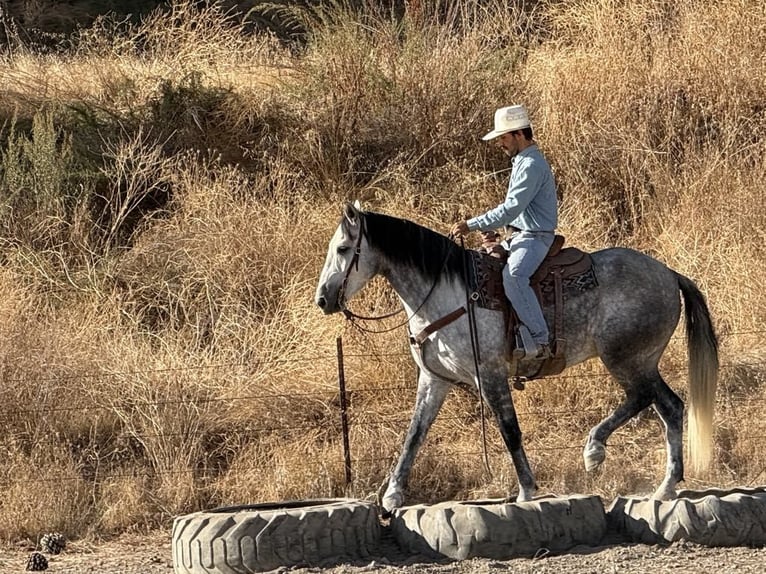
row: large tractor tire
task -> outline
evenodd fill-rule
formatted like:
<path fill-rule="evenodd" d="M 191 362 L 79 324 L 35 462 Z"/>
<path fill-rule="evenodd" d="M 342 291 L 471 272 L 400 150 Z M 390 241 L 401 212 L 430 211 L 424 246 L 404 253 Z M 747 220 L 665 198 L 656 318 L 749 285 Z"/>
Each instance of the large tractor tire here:
<path fill-rule="evenodd" d="M 610 528 L 620 534 L 625 541 L 649 544 L 665 544 L 683 540 L 713 547 L 734 546 L 766 546 L 766 487 L 754 488 L 734 488 L 726 490 L 680 491 L 676 500 L 662 501 L 645 498 L 619 497 L 614 500 L 607 513 Z"/>
<path fill-rule="evenodd" d="M 330 499 L 261 504 L 213 509 L 178 517 L 174 521 L 172 535 L 173 562 L 175 574 L 243 574 L 274 569 L 283 566 L 308 565 L 316 566 L 330 562 L 366 559 L 377 550 L 380 538 L 380 528 L 376 506 L 372 503 L 349 499 Z"/>
<path fill-rule="evenodd" d="M 477 557 L 504 559 L 523 556 L 533 556 L 542 551 L 555 553 L 564 551 L 578 545 L 598 546 L 606 532 L 606 517 L 602 502 L 598 496 L 573 496 L 565 498 L 549 497 L 521 503 L 508 503 L 500 501 L 447 502 L 433 505 L 417 505 L 394 510 L 390 524 L 398 544 L 403 548 L 432 557 L 447 557 L 459 560 Z"/>

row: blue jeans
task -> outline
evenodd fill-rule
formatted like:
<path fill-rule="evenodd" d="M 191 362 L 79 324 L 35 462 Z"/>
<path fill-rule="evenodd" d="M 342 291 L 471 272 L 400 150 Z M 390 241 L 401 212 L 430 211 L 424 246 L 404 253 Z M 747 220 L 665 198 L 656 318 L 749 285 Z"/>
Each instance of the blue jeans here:
<path fill-rule="evenodd" d="M 538 268 L 548 252 L 554 240 L 554 232 L 521 231 L 514 234 L 510 240 L 503 243 L 509 252 L 507 263 L 503 270 L 503 283 L 505 292 L 520 320 L 529 330 L 534 340 L 540 344 L 549 344 L 549 332 L 540 306 L 533 290 L 530 286 L 530 278 Z"/>

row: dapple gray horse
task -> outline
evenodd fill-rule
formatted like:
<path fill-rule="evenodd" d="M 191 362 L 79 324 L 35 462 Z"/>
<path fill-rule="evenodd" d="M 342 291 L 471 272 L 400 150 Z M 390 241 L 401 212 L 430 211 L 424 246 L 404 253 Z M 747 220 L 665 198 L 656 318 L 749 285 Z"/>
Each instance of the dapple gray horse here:
<path fill-rule="evenodd" d="M 589 290 L 567 294 L 563 327 L 567 367 L 597 356 L 625 391 L 626 397 L 616 410 L 591 430 L 583 453 L 586 469 L 594 469 L 604 461 L 606 443 L 611 433 L 651 404 L 664 423 L 667 453 L 666 475 L 653 497 L 663 500 L 675 498 L 677 483 L 683 479 L 683 402 L 661 377 L 657 365 L 679 321 L 683 295 L 689 360 L 690 397 L 689 424 L 691 462 L 696 470 L 705 467 L 711 461 L 714 401 L 718 369 L 718 345 L 704 297 L 692 281 L 645 254 L 619 247 L 591 253 L 598 286 Z M 408 326 L 411 336 L 466 304 L 466 286 L 463 278 L 465 250 L 443 235 L 406 220 L 371 212 L 347 204 L 331 241 L 315 295 L 316 304 L 327 314 L 343 311 L 347 302 L 373 277 L 381 274 L 395 289 L 408 316 Z M 420 371 L 415 407 L 404 446 L 383 498 L 383 507 L 389 511 L 404 504 L 404 491 L 414 458 L 451 387 L 458 382 L 478 387 L 468 315 L 463 316 L 430 334 L 419 350 L 413 347 L 413 355 Z M 521 433 L 508 384 L 509 370 L 505 349 L 504 316 L 500 312 L 477 308 L 475 312 L 480 353 L 479 376 L 483 398 L 494 414 L 518 476 L 518 502 L 532 499 L 536 491 L 535 479 L 522 446 Z M 550 324 L 553 309 L 543 309 Z"/>

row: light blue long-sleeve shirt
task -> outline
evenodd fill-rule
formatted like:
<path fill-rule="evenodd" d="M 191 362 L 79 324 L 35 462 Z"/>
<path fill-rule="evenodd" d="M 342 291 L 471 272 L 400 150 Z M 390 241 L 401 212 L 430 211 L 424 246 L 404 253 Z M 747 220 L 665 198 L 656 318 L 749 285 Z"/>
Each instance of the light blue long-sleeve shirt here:
<path fill-rule="evenodd" d="M 549 165 L 536 144 L 532 144 L 516 155 L 512 160 L 512 170 L 507 193 L 503 203 L 481 215 L 468 220 L 467 225 L 470 230 L 487 231 L 509 225 L 521 230 L 532 231 L 554 231 L 557 226 L 557 200 L 554 176 Z"/>

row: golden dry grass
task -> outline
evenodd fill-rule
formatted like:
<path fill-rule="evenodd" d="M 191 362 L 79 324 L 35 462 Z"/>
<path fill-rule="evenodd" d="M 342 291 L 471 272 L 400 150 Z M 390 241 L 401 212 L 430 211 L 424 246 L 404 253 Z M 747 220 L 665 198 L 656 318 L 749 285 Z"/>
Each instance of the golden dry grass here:
<path fill-rule="evenodd" d="M 268 38 L 248 36 L 240 25 L 211 7 L 198 13 L 188 2 L 127 31 L 98 24 L 67 54 L 43 55 L 22 48 L 2 55 L 0 98 L 4 170 L 15 165 L 49 177 L 51 190 L 66 190 L 67 202 L 27 204 L 4 183 L 0 284 L 0 372 L 2 387 L 0 538 L 13 539 L 56 528 L 74 535 L 111 533 L 166 524 L 173 515 L 211 505 L 339 495 L 373 497 L 399 452 L 413 403 L 415 374 L 402 330 L 366 336 L 319 312 L 312 302 L 314 287 L 343 199 L 361 198 L 366 206 L 446 231 L 453 221 L 496 204 L 508 177 L 502 159 L 478 141 L 497 106 L 524 101 L 532 111 L 538 139 L 554 166 L 562 192 L 561 229 L 571 243 L 590 249 L 622 244 L 644 250 L 695 280 L 706 293 L 722 343 L 715 463 L 702 475 L 687 474 L 687 487 L 765 481 L 766 303 L 760 281 L 766 271 L 765 157 L 766 12 L 756 0 L 618 2 L 611 0 L 571 0 L 539 4 L 534 12 L 509 11 L 499 3 L 442 3 L 444 10 L 422 7 L 399 24 L 372 10 L 363 20 L 345 13 L 319 22 L 305 51 L 290 53 Z M 614 407 L 621 393 L 595 361 L 514 394 L 528 451 L 544 492 L 646 493 L 656 486 L 665 466 L 662 427 L 654 413 L 645 413 L 614 435 L 604 468 L 590 477 L 582 468 L 581 451 L 588 430 Z M 479 406 L 469 394 L 457 390 L 449 399 L 414 467 L 410 501 L 508 495 L 515 487 L 515 477 L 492 421 L 486 436 L 492 477 L 483 469 Z M 342 335 L 345 348 L 354 482 L 345 486 L 337 384 L 336 337 Z M 684 397 L 686 392 L 686 357 L 680 329 L 662 363 L 667 381 Z M 353 305 L 362 314 L 396 309 L 396 298 L 376 280 Z M 72 182 L 67 174 L 95 164 L 74 162 L 84 148 L 97 154 L 95 175 Z M 145 211 L 141 201 L 166 189 L 173 190 L 160 212 Z M 38 117 L 38 143 L 10 145 L 12 121 L 18 134 L 30 134 Z M 83 197 L 101 197 L 112 219 L 100 220 Z M 57 135 L 38 160 L 44 133 Z"/>

